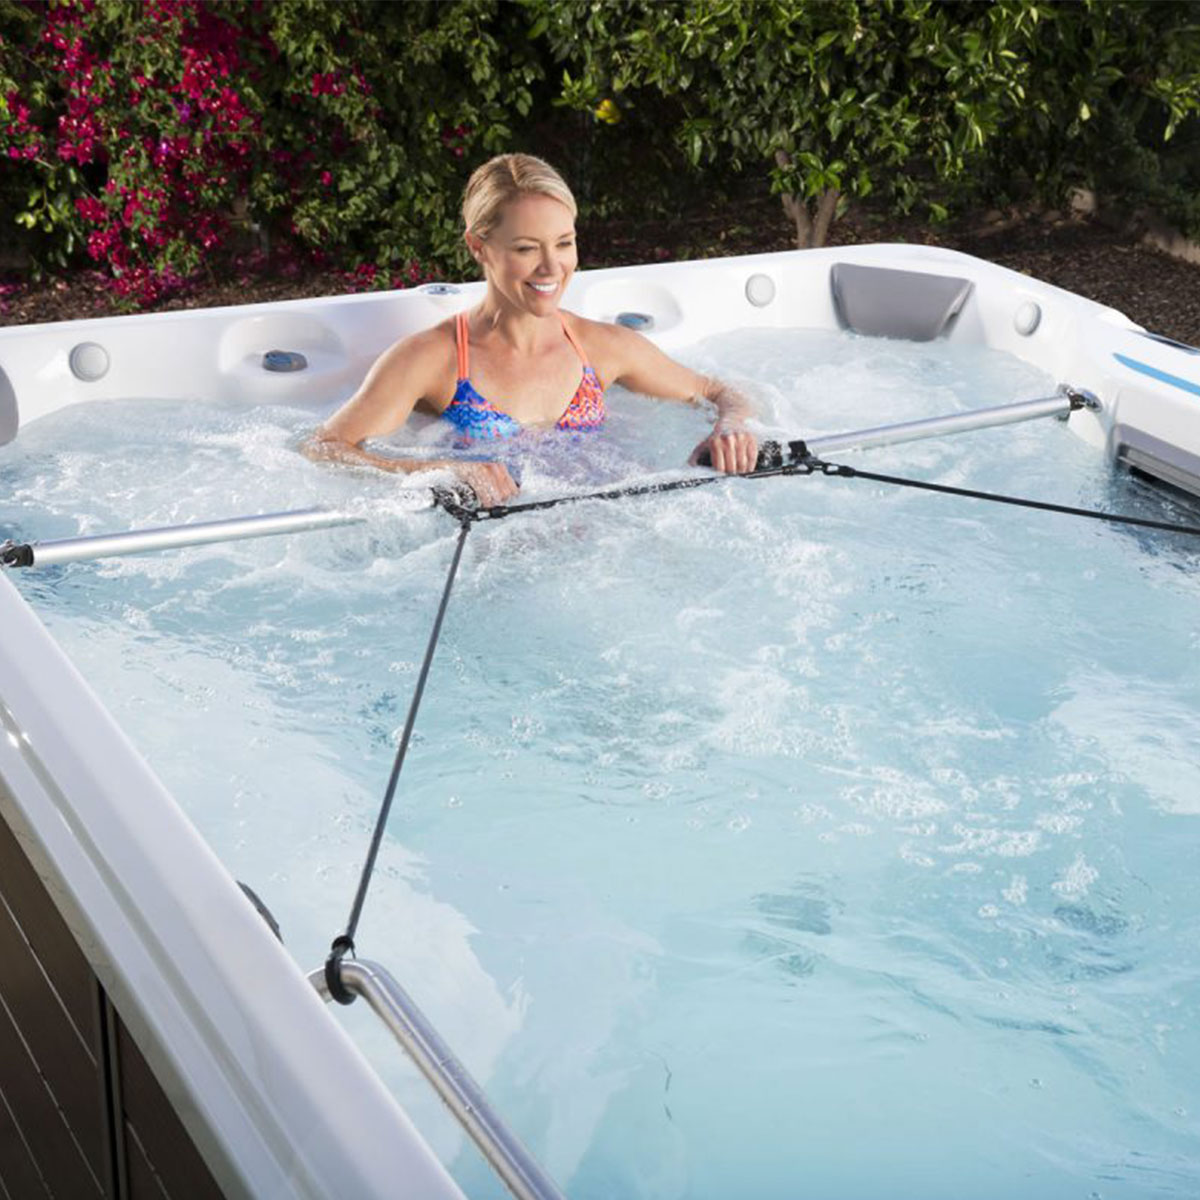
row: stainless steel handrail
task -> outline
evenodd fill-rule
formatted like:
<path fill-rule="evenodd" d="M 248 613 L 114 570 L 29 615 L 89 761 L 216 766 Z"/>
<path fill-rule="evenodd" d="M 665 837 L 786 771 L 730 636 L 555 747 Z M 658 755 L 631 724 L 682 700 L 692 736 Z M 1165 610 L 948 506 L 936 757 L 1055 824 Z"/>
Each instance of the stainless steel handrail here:
<path fill-rule="evenodd" d="M 166 527 L 32 543 L 26 548 L 28 560 L 13 564 L 24 566 L 48 566 L 120 555 L 255 538 L 363 523 L 367 518 L 330 510 L 315 508 Z M 12 549 L 11 543 L 5 543 L 5 549 Z"/>
<path fill-rule="evenodd" d="M 515 1198 L 519 1200 L 564 1200 L 556 1184 L 501 1119 L 480 1088 L 401 985 L 380 965 L 366 959 L 342 959 L 339 969 L 339 980 L 348 991 L 361 995 L 392 1032 Z M 324 966 L 309 973 L 308 980 L 326 1002 L 331 1001 Z"/>
<path fill-rule="evenodd" d="M 810 453 L 817 456 L 849 449 L 861 449 L 898 444 L 1052 416 L 1065 416 L 1078 406 L 1071 396 L 1079 394 L 1063 392 L 1053 396 L 890 425 L 837 434 L 812 436 L 803 440 Z"/>

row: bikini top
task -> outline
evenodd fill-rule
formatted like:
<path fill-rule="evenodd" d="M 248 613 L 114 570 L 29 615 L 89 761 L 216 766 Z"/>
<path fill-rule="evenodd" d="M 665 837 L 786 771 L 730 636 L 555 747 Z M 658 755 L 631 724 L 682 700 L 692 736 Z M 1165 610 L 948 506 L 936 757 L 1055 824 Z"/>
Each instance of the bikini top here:
<path fill-rule="evenodd" d="M 454 395 L 442 415 L 472 440 L 486 440 L 512 437 L 523 429 L 520 422 L 494 405 L 475 390 L 469 379 L 469 338 L 466 312 L 456 317 L 457 383 Z M 559 430 L 576 431 L 592 431 L 602 427 L 606 416 L 603 388 L 599 379 L 560 313 L 563 331 L 583 363 L 581 382 L 554 427 Z"/>

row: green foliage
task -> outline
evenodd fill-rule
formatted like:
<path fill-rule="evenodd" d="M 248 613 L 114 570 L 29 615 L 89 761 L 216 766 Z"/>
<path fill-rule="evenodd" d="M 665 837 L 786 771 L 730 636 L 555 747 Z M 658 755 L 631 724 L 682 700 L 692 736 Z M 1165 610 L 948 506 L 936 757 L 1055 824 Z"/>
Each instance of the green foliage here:
<path fill-rule="evenodd" d="M 1200 4 L 1193 0 L 507 0 L 388 3 L 364 0 L 0 0 L 0 252 L 14 244 L 41 264 L 62 267 L 90 254 L 130 299 L 146 302 L 254 244 L 352 269 L 358 286 L 393 284 L 466 271 L 457 205 L 468 171 L 496 151 L 527 149 L 560 165 L 576 189 L 584 216 L 670 216 L 695 195 L 721 205 L 755 177 L 780 195 L 802 242 L 821 241 L 839 210 L 868 194 L 900 210 L 919 205 L 935 220 L 964 203 L 1036 197 L 1057 202 L 1070 186 L 1087 185 L 1122 202 L 1153 206 L 1200 234 Z"/>
<path fill-rule="evenodd" d="M 256 179 L 250 198 L 254 211 L 289 214 L 298 237 L 331 253 L 355 249 L 386 269 L 420 258 L 449 271 L 466 269 L 456 208 L 468 168 L 489 155 L 512 148 L 515 126 L 527 117 L 542 68 L 510 9 L 498 0 L 467 0 L 446 4 L 329 4 L 316 0 L 293 0 L 269 6 L 267 35 L 280 50 L 285 75 L 306 80 L 320 76 L 369 82 L 365 100 L 360 87 L 318 97 L 290 96 L 272 138 L 279 147 L 299 147 L 304 168 L 288 187 L 271 171 Z"/>
<path fill-rule="evenodd" d="M 768 171 L 773 190 L 790 199 L 799 219 L 815 220 L 837 200 L 881 191 L 902 207 L 912 206 L 928 180 L 952 181 L 965 173 L 1018 95 L 1019 77 L 1004 25 L 988 19 L 991 6 L 911 0 L 881 0 L 873 5 L 852 0 L 699 0 L 668 4 L 645 2 L 598 4 L 583 0 L 529 0 L 547 39 L 564 62 L 563 99 L 577 108 L 594 110 L 607 100 L 623 110 L 656 107 L 667 97 L 681 105 L 674 138 L 686 160 L 699 167 L 727 161 L 733 167 Z"/>
<path fill-rule="evenodd" d="M 1200 6 L 1192 0 L 1158 0 L 1154 3 L 1083 2 L 1030 4 L 1025 0 L 1008 0 L 995 6 L 997 19 L 1014 27 L 1025 68 L 1022 101 L 1010 113 L 1003 138 L 994 143 L 980 171 L 979 190 L 1001 199 L 1031 196 L 1057 204 L 1071 187 L 1086 186 L 1124 205 L 1146 204 L 1166 214 L 1194 235 L 1200 235 L 1200 53 Z"/>
<path fill-rule="evenodd" d="M 672 135 L 681 157 L 700 167 L 720 163 L 765 172 L 797 222 L 798 239 L 820 240 L 837 207 L 874 192 L 904 211 L 923 199 L 935 220 L 964 198 L 997 193 L 1020 177 L 1043 194 L 1060 194 L 1068 181 L 1106 177 L 1124 191 L 1162 175 L 1180 195 L 1195 175 L 1189 154 L 1164 155 L 1164 141 L 1194 118 L 1200 86 L 1195 3 L 1190 0 L 1075 2 L 928 0 L 698 0 L 666 4 L 648 0 L 526 0 L 536 27 L 563 64 L 562 99 L 580 110 L 658 111 L 666 100 L 676 105 Z M 1112 167 L 1123 160 L 1128 165 L 1115 181 Z"/>
<path fill-rule="evenodd" d="M 9 164 L 0 196 L 42 262 L 62 266 L 83 247 L 112 272 L 117 289 L 145 301 L 201 271 L 211 272 L 253 232 L 279 247 L 357 267 L 360 282 L 415 281 L 436 270 L 459 273 L 464 267 L 456 204 L 469 168 L 496 151 L 510 148 L 529 112 L 542 69 L 519 9 L 498 0 L 464 0 L 435 4 L 380 4 L 365 0 L 279 0 L 266 6 L 249 0 L 140 0 L 62 0 L 47 5 L 0 0 L 0 153 Z"/>

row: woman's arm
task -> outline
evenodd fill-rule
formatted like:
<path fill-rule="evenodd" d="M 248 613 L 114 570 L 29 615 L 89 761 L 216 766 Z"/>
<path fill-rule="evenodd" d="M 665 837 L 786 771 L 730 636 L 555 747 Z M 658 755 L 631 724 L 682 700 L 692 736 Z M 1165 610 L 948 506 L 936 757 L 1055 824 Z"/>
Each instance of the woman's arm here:
<path fill-rule="evenodd" d="M 742 424 L 754 411 L 750 401 L 731 385 L 717 378 L 705 376 L 675 361 L 639 333 L 619 326 L 607 326 L 589 323 L 602 345 L 601 366 L 610 379 L 634 391 L 664 399 L 711 405 L 715 412 L 712 432 L 694 450 L 689 461 L 694 463 L 707 451 L 715 470 L 730 473 L 743 473 L 753 469 L 757 460 L 757 440 Z"/>
<path fill-rule="evenodd" d="M 368 438 L 386 436 L 403 426 L 419 401 L 446 387 L 445 364 L 453 350 L 440 327 L 407 338 L 388 349 L 373 365 L 357 392 L 301 445 L 300 452 L 312 461 L 364 466 L 401 474 L 448 468 L 472 488 L 484 506 L 498 505 L 516 493 L 517 486 L 503 464 L 389 457 L 365 449 L 363 444 Z"/>
<path fill-rule="evenodd" d="M 698 394 L 692 398 L 693 402 L 706 401 L 716 409 L 712 433 L 695 448 L 689 461 L 695 464 L 706 451 L 715 470 L 731 473 L 743 473 L 753 470 L 757 461 L 758 448 L 756 438 L 744 426 L 744 421 L 754 414 L 753 406 L 745 396 L 730 385 L 715 377 L 699 376 L 702 386 Z"/>
<path fill-rule="evenodd" d="M 375 361 L 356 393 L 321 425 L 303 451 L 314 460 L 347 461 L 390 469 L 406 469 L 384 465 L 394 461 L 361 450 L 362 443 L 368 438 L 386 436 L 404 425 L 419 400 L 433 394 L 439 382 L 440 352 L 444 353 L 445 337 L 436 327 L 402 340 L 388 349 Z"/>

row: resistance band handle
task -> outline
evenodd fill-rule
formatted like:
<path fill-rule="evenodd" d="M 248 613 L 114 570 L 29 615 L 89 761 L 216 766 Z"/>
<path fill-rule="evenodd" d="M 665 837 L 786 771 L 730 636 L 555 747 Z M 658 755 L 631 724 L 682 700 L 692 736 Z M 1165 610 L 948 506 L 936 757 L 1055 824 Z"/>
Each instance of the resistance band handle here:
<path fill-rule="evenodd" d="M 760 445 L 754 471 L 775 469 L 783 466 L 783 453 L 780 443 L 770 440 L 766 440 Z M 696 461 L 696 465 L 704 467 L 712 467 L 711 453 L 704 451 Z"/>

